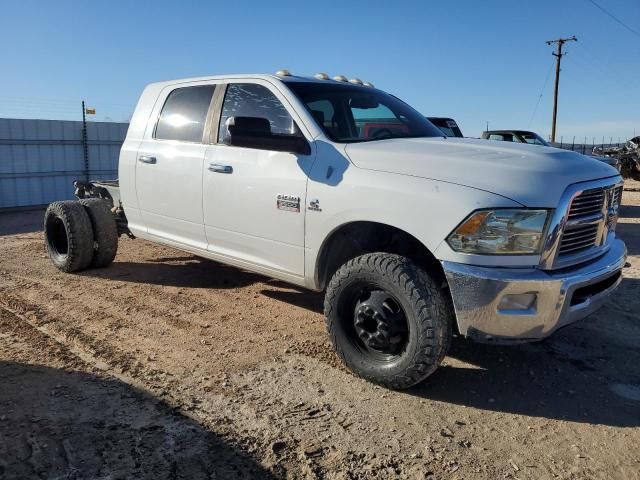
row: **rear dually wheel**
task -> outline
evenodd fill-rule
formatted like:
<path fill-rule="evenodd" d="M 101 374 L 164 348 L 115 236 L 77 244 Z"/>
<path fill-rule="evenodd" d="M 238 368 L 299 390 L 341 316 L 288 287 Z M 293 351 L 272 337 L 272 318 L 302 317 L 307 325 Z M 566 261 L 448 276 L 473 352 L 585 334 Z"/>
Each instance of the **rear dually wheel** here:
<path fill-rule="evenodd" d="M 45 244 L 47 248 L 50 259 L 59 270 L 66 272 L 74 272 L 87 268 L 93 259 L 93 231 L 90 218 L 81 204 L 76 201 L 58 201 L 50 204 L 45 212 L 44 225 Z"/>

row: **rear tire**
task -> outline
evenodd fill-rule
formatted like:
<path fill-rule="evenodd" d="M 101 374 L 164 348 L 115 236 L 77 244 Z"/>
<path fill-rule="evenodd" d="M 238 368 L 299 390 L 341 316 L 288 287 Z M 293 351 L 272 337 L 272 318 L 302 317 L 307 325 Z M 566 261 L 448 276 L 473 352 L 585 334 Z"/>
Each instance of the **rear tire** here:
<path fill-rule="evenodd" d="M 91 221 L 93 232 L 93 259 L 91 263 L 91 267 L 100 268 L 109 265 L 114 259 L 117 253 L 118 241 L 118 235 L 116 222 L 107 202 L 103 199 L 91 198 L 80 200 L 80 204 L 84 207 Z"/>
<path fill-rule="evenodd" d="M 391 389 L 405 389 L 422 381 L 435 371 L 444 357 L 450 344 L 454 317 L 452 307 L 445 291 L 423 270 L 406 257 L 384 253 L 370 253 L 350 260 L 337 271 L 328 285 L 325 298 L 325 314 L 328 331 L 335 349 L 348 368 L 361 377 Z"/>
<path fill-rule="evenodd" d="M 56 267 L 64 272 L 74 272 L 87 268 L 93 259 L 93 232 L 90 218 L 81 204 L 76 201 L 60 201 L 51 203 L 45 212 L 44 225 L 45 242 L 50 258 Z"/>

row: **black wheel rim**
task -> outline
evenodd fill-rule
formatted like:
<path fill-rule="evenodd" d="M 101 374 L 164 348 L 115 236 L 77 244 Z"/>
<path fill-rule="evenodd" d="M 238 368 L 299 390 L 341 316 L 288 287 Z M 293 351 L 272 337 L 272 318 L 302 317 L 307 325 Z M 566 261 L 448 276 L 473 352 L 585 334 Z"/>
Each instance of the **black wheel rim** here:
<path fill-rule="evenodd" d="M 68 238 L 66 229 L 63 221 L 58 217 L 54 217 L 49 219 L 47 227 L 47 237 L 49 246 L 53 254 L 60 257 L 67 255 L 68 251 Z"/>
<path fill-rule="evenodd" d="M 409 324 L 405 312 L 396 296 L 379 285 L 369 284 L 354 285 L 348 297 L 350 300 L 343 311 L 343 322 L 349 343 L 368 361 L 387 363 L 397 360 L 405 350 L 409 339 Z"/>

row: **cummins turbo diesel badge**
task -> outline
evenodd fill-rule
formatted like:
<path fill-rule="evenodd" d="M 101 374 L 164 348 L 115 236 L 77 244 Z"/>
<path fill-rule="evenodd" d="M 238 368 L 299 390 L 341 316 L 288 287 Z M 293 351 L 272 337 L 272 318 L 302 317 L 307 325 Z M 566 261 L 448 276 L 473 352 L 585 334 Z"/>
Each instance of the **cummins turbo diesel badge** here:
<path fill-rule="evenodd" d="M 294 212 L 300 212 L 300 197 L 296 196 L 281 194 L 277 194 L 277 208 L 281 210 L 289 211 Z"/>

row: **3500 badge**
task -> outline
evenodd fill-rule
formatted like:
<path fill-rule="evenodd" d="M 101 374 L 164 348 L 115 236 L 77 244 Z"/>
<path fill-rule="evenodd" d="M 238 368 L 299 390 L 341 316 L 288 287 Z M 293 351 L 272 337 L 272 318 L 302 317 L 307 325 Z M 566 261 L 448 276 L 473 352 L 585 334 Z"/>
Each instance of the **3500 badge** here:
<path fill-rule="evenodd" d="M 289 211 L 294 212 L 300 212 L 300 197 L 296 196 L 281 194 L 277 194 L 277 208 L 281 210 Z"/>

